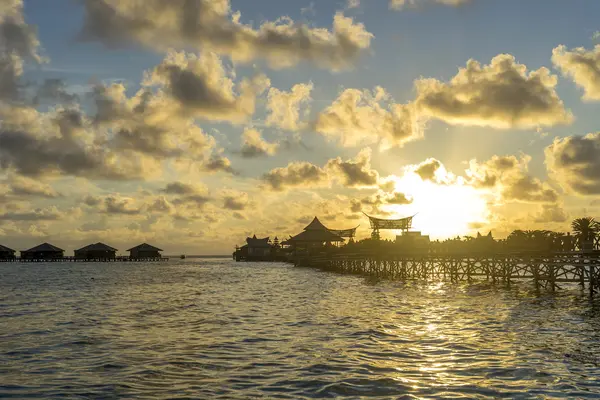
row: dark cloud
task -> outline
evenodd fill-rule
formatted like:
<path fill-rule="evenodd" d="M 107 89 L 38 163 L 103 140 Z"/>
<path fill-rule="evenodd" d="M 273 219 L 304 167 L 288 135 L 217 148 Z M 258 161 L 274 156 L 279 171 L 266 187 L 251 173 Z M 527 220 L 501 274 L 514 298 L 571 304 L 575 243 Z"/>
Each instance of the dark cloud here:
<path fill-rule="evenodd" d="M 98 40 L 113 48 L 135 43 L 158 49 L 195 47 L 203 50 L 210 50 L 230 56 L 234 61 L 245 62 L 264 57 L 273 67 L 290 67 L 304 60 L 313 62 L 318 65 L 335 69 L 346 67 L 370 46 L 372 36 L 362 25 L 338 13 L 334 18 L 332 32 L 293 22 L 287 17 L 274 22 L 265 22 L 257 29 L 239 22 L 240 14 L 231 12 L 229 0 L 145 0 L 132 3 L 112 0 L 85 0 L 85 20 L 81 35 L 84 40 Z"/>
<path fill-rule="evenodd" d="M 233 174 L 237 174 L 237 171 L 234 170 L 231 165 L 231 161 L 227 158 L 219 154 L 213 154 L 209 159 L 203 166 L 206 171 L 213 172 L 219 172 L 219 171 L 228 173 Z"/>
<path fill-rule="evenodd" d="M 328 176 L 324 169 L 307 162 L 292 162 L 285 167 L 273 169 L 262 177 L 262 179 L 270 189 L 277 191 L 282 191 L 288 188 L 295 187 L 305 187 L 322 186 L 328 182 Z"/>
<path fill-rule="evenodd" d="M 255 129 L 246 129 L 242 136 L 242 146 L 240 152 L 241 155 L 246 158 L 254 158 L 268 156 L 275 154 L 276 150 L 280 146 L 276 143 L 270 143 L 263 139 L 261 133 Z"/>
<path fill-rule="evenodd" d="M 424 180 L 434 181 L 436 177 L 436 173 L 442 166 L 442 162 L 432 158 L 430 158 L 416 166 L 415 173 L 417 174 Z"/>
<path fill-rule="evenodd" d="M 63 219 L 64 215 L 54 208 L 49 208 L 47 209 L 37 209 L 30 211 L 20 211 L 8 212 L 0 213 L 0 221 L 51 221 Z"/>
<path fill-rule="evenodd" d="M 20 174 L 30 177 L 36 177 L 57 172 L 67 175 L 78 176 L 101 179 L 113 179 L 118 180 L 139 178 L 141 173 L 134 165 L 128 164 L 117 165 L 113 156 L 109 154 L 107 150 L 93 143 L 88 142 L 80 135 L 85 128 L 81 115 L 77 111 L 69 110 L 59 111 L 51 120 L 58 132 L 57 136 L 39 135 L 20 130 L 14 130 L 4 125 L 0 127 L 0 167 L 7 169 L 11 168 Z"/>
<path fill-rule="evenodd" d="M 543 204 L 540 212 L 534 216 L 534 222 L 539 223 L 563 223 L 569 220 L 569 215 L 565 211 L 562 206 L 555 204 L 549 204 L 551 205 Z"/>
<path fill-rule="evenodd" d="M 202 189 L 193 185 L 180 182 L 174 182 L 166 185 L 166 187 L 160 191 L 168 194 L 183 195 L 187 195 L 197 193 Z"/>
<path fill-rule="evenodd" d="M 370 160 L 371 160 L 371 148 L 366 148 L 361 150 L 355 159 L 344 161 L 339 157 L 329 160 L 325 167 L 327 171 L 330 171 L 332 175 L 339 178 L 345 186 L 352 187 L 368 187 L 377 186 L 379 179 L 379 173 L 371 168 Z"/>
<path fill-rule="evenodd" d="M 41 86 L 38 87 L 34 101 L 36 104 L 43 100 L 48 100 L 54 103 L 55 102 L 66 104 L 67 103 L 73 103 L 79 101 L 79 97 L 77 94 L 69 93 L 67 89 L 67 86 L 63 80 L 59 79 L 46 79 Z"/>
<path fill-rule="evenodd" d="M 585 136 L 570 136 L 563 138 L 556 138 L 552 144 L 545 149 L 546 162 L 549 173 L 554 177 L 566 188 L 580 195 L 600 195 L 600 132 L 596 133 L 591 133 Z"/>
<path fill-rule="evenodd" d="M 141 213 L 141 209 L 135 205 L 132 199 L 109 196 L 104 199 L 104 208 L 103 212 L 108 214 L 129 215 L 137 215 Z"/>
<path fill-rule="evenodd" d="M 87 205 L 87 206 L 94 207 L 100 205 L 102 202 L 102 198 L 94 196 L 88 195 L 83 198 L 83 203 Z"/>
<path fill-rule="evenodd" d="M 247 217 L 244 215 L 236 211 L 237 212 L 233 212 L 232 215 L 235 218 L 241 220 L 247 220 Z"/>
<path fill-rule="evenodd" d="M 248 205 L 248 199 L 247 194 L 243 193 L 245 194 L 240 194 L 236 196 L 232 195 L 227 195 L 223 197 L 223 208 L 231 210 L 236 210 L 240 211 L 245 209 Z"/>

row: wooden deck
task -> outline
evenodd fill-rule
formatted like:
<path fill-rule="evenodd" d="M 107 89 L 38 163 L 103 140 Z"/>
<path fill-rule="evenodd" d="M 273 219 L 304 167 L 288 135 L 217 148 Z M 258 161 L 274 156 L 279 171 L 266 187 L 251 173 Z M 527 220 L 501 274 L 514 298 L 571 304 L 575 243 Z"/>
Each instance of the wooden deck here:
<path fill-rule="evenodd" d="M 412 256 L 361 254 L 327 254 L 299 257 L 295 260 L 295 265 L 319 268 L 323 270 L 347 274 L 355 274 L 401 280 L 468 282 L 482 280 L 508 285 L 516 281 L 531 281 L 536 289 L 543 289 L 553 291 L 560 287 L 560 283 L 576 283 L 593 294 L 600 290 L 600 254 L 596 252 L 590 254 L 572 253 L 533 255 L 458 256 L 454 255 L 434 255 Z"/>
<path fill-rule="evenodd" d="M 51 259 L 23 259 L 19 257 L 14 258 L 10 259 L 0 259 L 0 263 L 3 262 L 36 263 L 45 262 L 43 263 L 62 262 L 129 262 L 165 262 L 169 260 L 169 257 L 151 258 L 131 258 L 127 256 L 119 256 L 115 258 L 104 259 L 100 258 L 96 259 L 85 259 L 77 258 L 70 256 L 71 257 L 66 257 Z"/>

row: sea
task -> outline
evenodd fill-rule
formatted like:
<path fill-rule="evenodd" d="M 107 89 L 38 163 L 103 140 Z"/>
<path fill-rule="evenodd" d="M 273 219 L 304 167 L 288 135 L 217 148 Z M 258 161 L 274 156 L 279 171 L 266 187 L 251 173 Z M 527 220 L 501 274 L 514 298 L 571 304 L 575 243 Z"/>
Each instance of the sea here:
<path fill-rule="evenodd" d="M 572 285 L 554 293 L 537 293 L 525 282 L 507 288 L 483 282 L 464 284 L 387 281 L 300 268 L 280 263 L 236 263 L 228 259 L 190 259 L 156 263 L 0 263 L 0 398 L 39 399 L 293 399 L 335 398 L 346 399 L 489 399 L 600 398 L 600 302 Z"/>

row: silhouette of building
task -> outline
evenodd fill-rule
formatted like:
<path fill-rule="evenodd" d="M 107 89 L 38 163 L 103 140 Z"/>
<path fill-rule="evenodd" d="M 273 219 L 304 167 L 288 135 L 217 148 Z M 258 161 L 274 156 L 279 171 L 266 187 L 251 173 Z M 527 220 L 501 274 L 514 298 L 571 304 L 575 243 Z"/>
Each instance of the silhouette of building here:
<path fill-rule="evenodd" d="M 127 250 L 130 254 L 130 259 L 141 259 L 158 258 L 162 257 L 160 253 L 163 250 L 153 246 L 146 243 L 144 243 Z"/>
<path fill-rule="evenodd" d="M 317 217 L 315 217 L 310 224 L 305 227 L 303 231 L 297 235 L 290 238 L 281 244 L 286 244 L 296 248 L 309 248 L 320 247 L 324 245 L 330 245 L 336 243 L 344 242 L 343 238 L 335 234 L 321 223 Z"/>
<path fill-rule="evenodd" d="M 403 250 L 410 252 L 427 253 L 429 250 L 430 239 L 429 235 L 424 235 L 419 231 L 408 231 L 396 236 L 396 244 L 402 247 Z"/>
<path fill-rule="evenodd" d="M 0 245 L 0 260 L 10 260 L 15 259 L 15 250 L 9 248 L 2 245 Z"/>
<path fill-rule="evenodd" d="M 100 242 L 99 243 L 91 244 L 84 247 L 80 249 L 74 251 L 75 259 L 92 260 L 106 260 L 115 259 L 116 255 L 117 249 Z"/>
<path fill-rule="evenodd" d="M 48 243 L 44 243 L 27 250 L 21 252 L 21 259 L 26 260 L 53 260 L 60 259 L 64 258 L 64 250 L 57 247 Z"/>

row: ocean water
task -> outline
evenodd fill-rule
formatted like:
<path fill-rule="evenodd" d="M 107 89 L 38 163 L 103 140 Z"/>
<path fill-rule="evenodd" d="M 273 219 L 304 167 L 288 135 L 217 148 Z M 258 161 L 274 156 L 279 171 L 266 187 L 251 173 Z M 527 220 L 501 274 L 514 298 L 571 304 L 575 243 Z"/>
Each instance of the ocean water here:
<path fill-rule="evenodd" d="M 154 264 L 116 263 L 0 264 L 0 398 L 145 399 L 353 398 L 425 399 L 436 398 L 600 398 L 600 304 L 574 288 L 537 296 L 527 285 L 515 285 L 509 289 L 482 283 L 458 285 L 390 282 L 295 268 L 282 264 L 237 264 L 229 260 L 185 260 Z"/>

